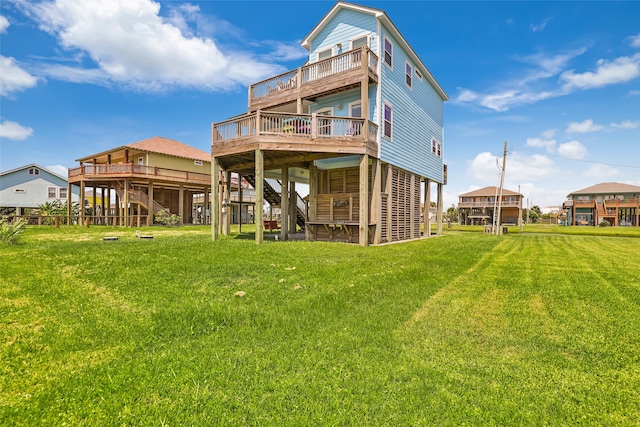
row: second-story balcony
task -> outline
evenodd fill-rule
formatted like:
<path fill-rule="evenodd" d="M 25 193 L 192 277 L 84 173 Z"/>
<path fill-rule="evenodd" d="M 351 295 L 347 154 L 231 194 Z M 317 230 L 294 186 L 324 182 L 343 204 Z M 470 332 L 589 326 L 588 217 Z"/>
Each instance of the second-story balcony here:
<path fill-rule="evenodd" d="M 488 201 L 483 201 L 461 202 L 458 203 L 458 208 L 493 208 L 497 207 L 497 202 L 492 200 Z M 500 203 L 502 207 L 521 207 L 520 201 L 516 200 L 504 200 Z"/>
<path fill-rule="evenodd" d="M 199 173 L 158 167 L 138 165 L 131 163 L 125 163 L 123 164 L 86 164 L 76 168 L 69 169 L 68 174 L 68 182 L 71 184 L 77 184 L 82 181 L 100 182 L 104 182 L 122 179 L 136 179 L 151 180 L 159 182 L 203 186 L 210 185 L 211 179 L 210 174 Z"/>
<path fill-rule="evenodd" d="M 377 73 L 378 57 L 365 46 L 358 49 L 343 53 L 321 61 L 316 62 L 251 85 L 249 89 L 249 112 L 294 102 L 299 98 L 312 100 L 318 97 L 345 90 L 359 86 L 363 79 L 376 83 L 378 79 Z"/>
<path fill-rule="evenodd" d="M 268 151 L 291 152 L 326 153 L 338 155 L 357 154 L 368 154 L 377 157 L 378 149 L 377 137 L 378 125 L 362 118 L 350 117 L 339 117 L 320 115 L 277 113 L 259 111 L 222 122 L 213 124 L 212 156 L 219 157 L 251 152 L 257 149 Z"/>

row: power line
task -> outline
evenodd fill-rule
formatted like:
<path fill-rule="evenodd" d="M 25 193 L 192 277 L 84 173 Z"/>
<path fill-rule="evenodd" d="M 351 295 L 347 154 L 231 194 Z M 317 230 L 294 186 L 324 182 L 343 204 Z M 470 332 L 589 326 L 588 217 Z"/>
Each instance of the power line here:
<path fill-rule="evenodd" d="M 610 163 L 578 159 L 571 158 L 559 155 L 547 153 L 543 154 L 550 157 L 560 158 L 561 159 L 579 162 L 597 164 L 611 166 L 629 168 L 640 169 L 640 165 L 629 165 Z M 531 150 L 526 149 L 522 149 L 522 151 L 537 154 L 541 154 L 541 153 Z"/>

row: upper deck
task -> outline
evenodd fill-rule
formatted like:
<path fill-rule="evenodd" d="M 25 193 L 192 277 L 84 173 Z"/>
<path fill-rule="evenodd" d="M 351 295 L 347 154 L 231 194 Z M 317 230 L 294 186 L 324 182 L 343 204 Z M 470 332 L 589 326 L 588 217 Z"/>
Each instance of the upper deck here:
<path fill-rule="evenodd" d="M 356 87 L 366 78 L 371 82 L 377 83 L 378 79 L 377 71 L 378 63 L 378 57 L 365 46 L 358 49 L 343 53 L 321 61 L 301 67 L 251 85 L 249 89 L 249 112 L 255 111 L 293 102 L 299 99 L 312 99 Z"/>

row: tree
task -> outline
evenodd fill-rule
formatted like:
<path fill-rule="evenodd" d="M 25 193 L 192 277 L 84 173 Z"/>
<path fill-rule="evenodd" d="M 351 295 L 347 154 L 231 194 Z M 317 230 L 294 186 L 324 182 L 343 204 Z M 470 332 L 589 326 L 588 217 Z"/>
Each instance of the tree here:
<path fill-rule="evenodd" d="M 448 208 L 446 212 L 446 217 L 448 221 L 453 222 L 458 222 L 459 218 L 459 212 L 457 208 L 452 204 L 451 207 Z"/>

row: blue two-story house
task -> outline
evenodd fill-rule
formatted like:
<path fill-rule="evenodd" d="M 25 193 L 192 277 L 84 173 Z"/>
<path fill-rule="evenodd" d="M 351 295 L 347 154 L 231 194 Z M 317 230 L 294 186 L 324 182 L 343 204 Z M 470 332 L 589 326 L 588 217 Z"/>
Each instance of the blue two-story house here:
<path fill-rule="evenodd" d="M 231 173 L 238 173 L 253 183 L 256 189 L 256 207 L 266 201 L 280 206 L 282 214 L 282 238 L 301 228 L 309 240 L 328 240 L 347 241 L 366 245 L 411 239 L 421 237 L 421 220 L 428 228 L 428 217 L 422 211 L 429 208 L 431 183 L 437 183 L 438 209 L 442 213 L 442 187 L 445 183 L 443 113 L 443 104 L 449 98 L 383 10 L 339 1 L 320 21 L 304 39 L 301 45 L 309 51 L 308 61 L 299 68 L 251 85 L 249 89 L 247 113 L 213 125 L 212 146 L 212 165 L 213 189 L 218 189 L 220 197 L 212 197 L 212 223 L 214 240 L 219 231 Z M 308 184 L 309 194 L 303 199 L 297 197 L 295 183 Z M 262 242 L 262 220 L 257 218 L 256 242 Z"/>

